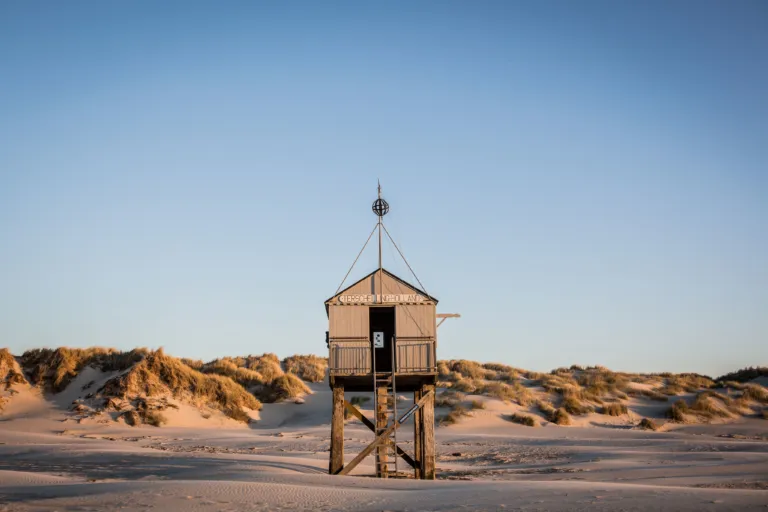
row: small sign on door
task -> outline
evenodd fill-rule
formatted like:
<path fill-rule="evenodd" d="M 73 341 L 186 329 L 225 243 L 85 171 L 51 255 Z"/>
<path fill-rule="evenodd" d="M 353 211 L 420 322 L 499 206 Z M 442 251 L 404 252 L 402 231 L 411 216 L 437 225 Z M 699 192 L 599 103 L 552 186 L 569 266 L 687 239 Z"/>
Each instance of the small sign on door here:
<path fill-rule="evenodd" d="M 373 335 L 373 344 L 374 348 L 384 348 L 384 333 L 382 332 L 374 332 Z"/>

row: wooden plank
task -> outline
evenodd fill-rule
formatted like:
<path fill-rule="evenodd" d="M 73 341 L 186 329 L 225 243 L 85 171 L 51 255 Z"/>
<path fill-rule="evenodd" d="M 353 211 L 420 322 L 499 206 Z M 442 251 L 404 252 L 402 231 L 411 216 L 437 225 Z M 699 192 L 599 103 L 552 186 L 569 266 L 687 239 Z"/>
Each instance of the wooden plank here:
<path fill-rule="evenodd" d="M 423 466 L 423 478 L 429 480 L 435 480 L 435 460 L 434 419 L 434 385 L 425 385 L 424 388 L 426 400 L 423 406 L 422 424 L 423 426 L 423 451 L 424 457 L 422 462 Z"/>
<path fill-rule="evenodd" d="M 343 450 L 344 411 L 344 388 L 341 386 L 333 386 L 333 393 L 332 417 L 331 428 L 331 447 L 329 469 L 329 474 L 335 474 L 342 470 L 344 465 Z"/>
<path fill-rule="evenodd" d="M 396 421 L 388 428 L 376 437 L 372 443 L 370 444 L 362 451 L 347 465 L 336 474 L 341 475 L 347 475 L 363 460 L 372 453 L 375 448 L 383 441 L 396 429 L 411 415 L 409 410 L 401 418 Z M 434 391 L 429 395 L 425 396 L 415 405 L 417 409 L 423 407 L 430 397 L 434 398 Z"/>
<path fill-rule="evenodd" d="M 361 411 L 348 401 L 344 401 L 345 406 L 350 413 L 356 417 L 372 431 L 375 433 L 376 431 L 374 424 L 369 419 L 363 415 Z M 407 463 L 412 467 L 416 469 L 416 462 L 403 449 L 396 445 L 397 454 Z"/>
<path fill-rule="evenodd" d="M 414 464 L 412 465 L 414 468 L 414 475 L 416 479 L 421 479 L 423 454 L 422 446 L 423 446 L 421 434 L 422 422 L 422 410 L 420 409 L 414 413 Z M 414 392 L 414 403 L 418 403 L 422 396 L 422 390 L 420 389 Z"/>

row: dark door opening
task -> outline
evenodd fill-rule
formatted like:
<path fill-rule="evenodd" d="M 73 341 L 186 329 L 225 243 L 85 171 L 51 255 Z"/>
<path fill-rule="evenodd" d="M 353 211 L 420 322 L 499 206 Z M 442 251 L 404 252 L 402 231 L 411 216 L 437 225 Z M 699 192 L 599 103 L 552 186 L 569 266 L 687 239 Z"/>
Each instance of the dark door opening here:
<path fill-rule="evenodd" d="M 375 354 L 375 372 L 392 372 L 392 341 L 395 334 L 395 307 L 369 307 L 369 314 L 370 338 L 372 344 L 374 344 L 375 332 L 382 332 L 384 337 L 383 347 L 379 348 L 374 348 Z"/>

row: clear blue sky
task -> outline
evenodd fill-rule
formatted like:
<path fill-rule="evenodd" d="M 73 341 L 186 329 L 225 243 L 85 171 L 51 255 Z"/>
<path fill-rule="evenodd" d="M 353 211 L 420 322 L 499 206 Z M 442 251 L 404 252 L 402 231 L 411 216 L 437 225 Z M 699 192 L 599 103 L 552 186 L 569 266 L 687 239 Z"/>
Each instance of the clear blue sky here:
<path fill-rule="evenodd" d="M 36 346 L 163 346 L 174 355 L 204 358 L 262 352 L 324 354 L 327 322 L 322 301 L 333 293 L 376 220 L 370 209 L 379 177 L 392 208 L 387 224 L 430 293 L 441 299 L 439 310 L 463 314 L 440 327 L 439 357 L 499 361 L 540 371 L 571 364 L 602 364 L 619 370 L 720 372 L 768 362 L 768 5 L 764 1 L 537 2 L 34 2 L 0 1 L 0 343 L 17 353 Z M 351 280 L 376 267 L 375 249 L 364 254 Z M 384 247 L 384 266 L 408 279 L 391 247 Z"/>

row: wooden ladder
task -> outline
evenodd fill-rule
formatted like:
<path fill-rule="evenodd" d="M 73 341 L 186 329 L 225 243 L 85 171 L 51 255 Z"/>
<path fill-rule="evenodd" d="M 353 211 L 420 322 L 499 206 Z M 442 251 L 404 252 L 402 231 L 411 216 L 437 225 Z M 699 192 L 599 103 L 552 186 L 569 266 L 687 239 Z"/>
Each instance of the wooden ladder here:
<path fill-rule="evenodd" d="M 397 399 L 394 375 L 394 371 L 392 375 L 377 375 L 376 382 L 377 388 L 385 388 L 386 392 L 383 403 L 377 404 L 378 410 L 376 415 L 384 415 L 385 422 L 378 423 L 379 427 L 376 434 L 380 435 L 385 432 L 389 432 L 382 442 L 384 446 L 383 457 L 376 456 L 376 471 L 381 477 L 386 478 L 390 475 L 397 475 L 398 471 L 397 429 L 391 428 L 398 419 L 397 412 Z M 377 400 L 381 400 L 382 396 L 377 394 Z"/>

